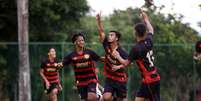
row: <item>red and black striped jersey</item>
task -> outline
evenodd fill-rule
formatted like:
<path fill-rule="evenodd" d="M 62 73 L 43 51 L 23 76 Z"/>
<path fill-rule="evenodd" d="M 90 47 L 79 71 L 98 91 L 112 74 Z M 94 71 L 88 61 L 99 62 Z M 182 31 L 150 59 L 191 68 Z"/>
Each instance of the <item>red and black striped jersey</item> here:
<path fill-rule="evenodd" d="M 110 47 L 110 45 L 107 38 L 105 38 L 103 42 L 103 46 L 105 50 L 105 59 L 104 70 L 104 74 L 106 77 L 111 79 L 114 80 L 121 82 L 126 82 L 127 80 L 127 73 L 125 69 L 126 68 L 121 68 L 115 71 L 112 70 L 112 66 L 114 65 L 119 66 L 117 65 L 122 65 L 119 61 L 119 60 L 112 56 L 112 51 Z M 122 58 L 125 59 L 129 59 L 129 56 L 125 50 L 123 50 L 119 45 L 117 49 L 116 49 L 119 53 Z"/>
<path fill-rule="evenodd" d="M 136 44 L 132 49 L 130 52 L 130 57 L 131 61 L 136 60 L 136 63 L 138 66 L 142 76 L 142 82 L 145 83 L 151 83 L 157 81 L 161 80 L 160 79 L 160 74 L 159 76 L 157 68 L 154 65 L 153 63 L 154 59 L 153 52 L 152 47 L 153 49 L 153 42 L 152 44 L 153 35 L 152 33 L 148 33 L 146 39 L 141 41 L 137 43 Z"/>
<path fill-rule="evenodd" d="M 43 61 L 41 65 L 41 67 L 44 71 L 44 74 L 47 79 L 50 83 L 59 83 L 60 82 L 59 78 L 59 74 L 57 66 L 58 61 L 56 60 L 53 61 L 55 62 L 51 62 L 47 59 L 48 60 Z"/>
<path fill-rule="evenodd" d="M 97 79 L 95 71 L 95 67 L 96 69 L 94 62 L 99 60 L 100 58 L 95 52 L 89 49 L 84 49 L 82 53 L 83 54 L 79 54 L 75 51 L 72 52 L 68 55 L 64 57 L 63 64 L 65 65 L 72 64 L 74 68 L 74 72 L 76 80 L 77 85 L 80 86 L 85 86 L 89 84 L 90 83 L 97 83 Z"/>

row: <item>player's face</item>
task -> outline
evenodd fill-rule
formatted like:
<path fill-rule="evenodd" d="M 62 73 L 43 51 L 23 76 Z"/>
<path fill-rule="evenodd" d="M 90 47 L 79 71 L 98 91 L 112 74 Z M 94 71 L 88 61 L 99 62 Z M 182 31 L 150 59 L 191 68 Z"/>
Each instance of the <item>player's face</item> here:
<path fill-rule="evenodd" d="M 85 44 L 84 38 L 82 36 L 78 36 L 76 41 L 75 42 L 76 46 L 80 47 L 81 48 L 85 47 L 84 46 L 84 42 Z"/>
<path fill-rule="evenodd" d="M 110 32 L 108 36 L 108 42 L 114 42 L 118 40 L 118 38 L 117 38 L 115 33 L 114 32 Z"/>
<path fill-rule="evenodd" d="M 55 58 L 56 58 L 56 52 L 54 48 L 51 48 L 49 51 L 48 55 L 50 56 L 48 57 Z"/>
<path fill-rule="evenodd" d="M 197 59 L 200 60 L 201 60 L 201 53 L 198 53 L 197 55 Z"/>

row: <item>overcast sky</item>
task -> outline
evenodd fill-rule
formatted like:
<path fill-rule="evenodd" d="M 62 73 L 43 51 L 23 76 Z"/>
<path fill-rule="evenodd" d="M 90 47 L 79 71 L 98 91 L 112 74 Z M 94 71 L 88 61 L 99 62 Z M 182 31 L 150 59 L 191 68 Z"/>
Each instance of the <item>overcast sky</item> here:
<path fill-rule="evenodd" d="M 197 24 L 200 20 L 201 23 L 201 10 L 198 5 L 201 4 L 201 0 L 154 0 L 154 2 L 156 6 L 165 5 L 165 7 L 163 11 L 161 12 L 166 13 L 178 13 L 184 15 L 183 23 L 190 23 L 190 26 L 195 29 L 201 34 L 201 28 L 197 26 L 199 25 Z M 112 13 L 114 9 L 117 9 L 124 10 L 129 7 L 136 8 L 136 7 L 140 7 L 144 4 L 144 0 L 87 0 L 89 5 L 90 5 L 93 10 L 90 11 L 91 15 L 95 15 L 97 13 L 101 10 L 103 15 L 108 15 Z"/>

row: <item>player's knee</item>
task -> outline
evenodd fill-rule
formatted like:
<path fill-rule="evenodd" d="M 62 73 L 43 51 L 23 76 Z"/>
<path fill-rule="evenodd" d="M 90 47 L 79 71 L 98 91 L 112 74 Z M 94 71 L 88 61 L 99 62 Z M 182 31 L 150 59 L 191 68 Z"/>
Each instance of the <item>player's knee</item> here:
<path fill-rule="evenodd" d="M 87 98 L 87 101 L 96 101 L 97 99 L 96 95 L 94 94 L 89 94 Z"/>
<path fill-rule="evenodd" d="M 57 101 L 57 96 L 55 94 L 53 97 L 53 101 Z"/>
<path fill-rule="evenodd" d="M 106 101 L 111 101 L 112 97 L 110 94 L 104 94 L 103 96 L 103 100 Z"/>
<path fill-rule="evenodd" d="M 124 98 L 121 98 L 117 97 L 119 98 L 114 98 L 113 101 L 128 101 L 123 99 Z"/>
<path fill-rule="evenodd" d="M 56 88 L 52 90 L 53 95 L 54 94 L 57 94 L 58 93 L 58 89 Z"/>
<path fill-rule="evenodd" d="M 87 101 L 96 101 L 97 100 L 96 96 L 92 96 L 88 97 Z"/>
<path fill-rule="evenodd" d="M 136 96 L 135 101 L 146 101 L 145 98 L 141 97 L 137 97 Z"/>
<path fill-rule="evenodd" d="M 50 96 L 50 101 L 57 101 L 57 98 L 56 94 L 51 93 Z"/>

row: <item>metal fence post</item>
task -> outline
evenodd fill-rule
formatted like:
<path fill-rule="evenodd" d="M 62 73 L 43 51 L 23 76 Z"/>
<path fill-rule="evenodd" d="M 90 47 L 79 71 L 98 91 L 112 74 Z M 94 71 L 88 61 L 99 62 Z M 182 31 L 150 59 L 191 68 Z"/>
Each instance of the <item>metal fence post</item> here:
<path fill-rule="evenodd" d="M 65 91 L 64 87 L 65 89 L 64 81 L 64 69 L 62 69 L 62 84 L 63 88 L 62 95 L 62 101 L 65 101 L 65 96 L 64 98 Z M 62 54 L 62 60 L 64 56 L 64 43 L 62 43 L 61 46 L 61 54 L 62 52 L 61 56 Z"/>

